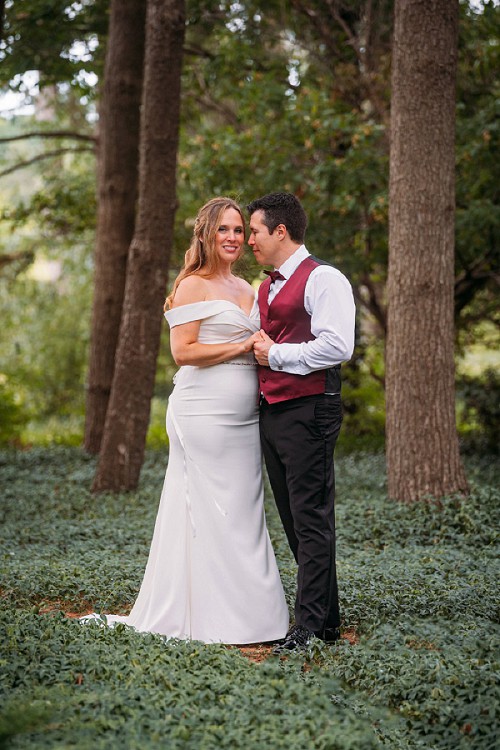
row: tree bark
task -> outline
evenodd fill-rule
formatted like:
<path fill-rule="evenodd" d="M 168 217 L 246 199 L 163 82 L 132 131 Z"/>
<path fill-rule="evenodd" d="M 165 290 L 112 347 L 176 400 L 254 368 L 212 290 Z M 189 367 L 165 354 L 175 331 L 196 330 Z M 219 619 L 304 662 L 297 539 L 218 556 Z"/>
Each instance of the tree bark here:
<path fill-rule="evenodd" d="M 124 294 L 128 250 L 133 236 L 138 187 L 139 140 L 140 134 L 140 109 L 144 60 L 144 45 L 146 0 L 112 0 L 99 129 L 98 216 L 95 252 L 95 279 L 86 408 L 85 449 L 92 453 L 99 453 L 111 388 Z"/>
<path fill-rule="evenodd" d="M 386 365 L 388 491 L 391 498 L 410 501 L 467 491 L 467 484 L 459 453 L 455 419 L 454 368 L 454 225 L 455 181 L 454 130 L 458 19 L 458 0 L 396 0 L 393 52 L 391 119 L 390 200 L 389 224 L 388 329 Z"/>
<path fill-rule="evenodd" d="M 100 458 L 93 487 L 93 491 L 134 489 L 137 485 L 142 464 L 163 318 L 162 310 L 165 294 L 176 204 L 176 165 L 180 111 L 180 86 L 185 19 L 184 0 L 148 0 L 147 12 L 145 69 L 141 124 L 139 204 L 135 233 L 129 250 L 124 306 L 111 397 L 107 413 Z"/>
<path fill-rule="evenodd" d="M 3 40 L 4 36 L 5 11 L 5 0 L 0 0 L 0 40 Z"/>

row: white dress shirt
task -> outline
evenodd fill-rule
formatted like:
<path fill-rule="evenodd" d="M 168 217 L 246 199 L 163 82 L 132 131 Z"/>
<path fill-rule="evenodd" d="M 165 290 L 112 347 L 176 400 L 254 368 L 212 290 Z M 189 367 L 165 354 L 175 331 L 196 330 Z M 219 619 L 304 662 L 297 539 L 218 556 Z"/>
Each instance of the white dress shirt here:
<path fill-rule="evenodd" d="M 316 338 L 308 342 L 272 344 L 268 354 L 269 364 L 272 370 L 280 370 L 294 374 L 305 375 L 315 371 L 329 368 L 351 358 L 354 346 L 355 308 L 351 285 L 345 276 L 334 267 L 327 265 L 318 265 L 310 274 L 305 287 L 304 298 L 304 306 L 311 318 L 311 332 Z M 284 286 L 301 262 L 310 255 L 305 246 L 301 245 L 278 269 L 285 278 L 271 284 L 268 296 L 269 305 Z"/>

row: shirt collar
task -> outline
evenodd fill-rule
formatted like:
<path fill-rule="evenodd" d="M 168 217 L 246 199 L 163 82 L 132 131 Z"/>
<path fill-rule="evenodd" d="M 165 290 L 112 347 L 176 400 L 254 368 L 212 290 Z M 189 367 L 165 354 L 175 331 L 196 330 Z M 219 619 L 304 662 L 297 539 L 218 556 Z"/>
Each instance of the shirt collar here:
<path fill-rule="evenodd" d="M 302 261 L 310 255 L 303 243 L 278 269 L 287 281 Z"/>

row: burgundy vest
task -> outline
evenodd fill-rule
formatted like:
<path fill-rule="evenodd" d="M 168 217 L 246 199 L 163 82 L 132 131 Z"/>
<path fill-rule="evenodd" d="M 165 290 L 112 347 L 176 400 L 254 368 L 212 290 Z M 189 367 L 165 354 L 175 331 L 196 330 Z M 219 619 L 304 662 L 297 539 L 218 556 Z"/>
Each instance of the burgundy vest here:
<path fill-rule="evenodd" d="M 258 299 L 261 321 L 261 327 L 275 343 L 299 343 L 311 341 L 315 338 L 311 331 L 311 319 L 304 306 L 304 296 L 306 284 L 310 274 L 321 262 L 308 255 L 300 264 L 270 304 L 268 304 L 268 294 L 271 281 L 268 277 L 259 288 Z M 258 366 L 260 391 L 270 404 L 296 398 L 324 393 L 328 382 L 328 391 L 332 386 L 340 391 L 340 366 L 325 370 L 316 371 L 306 375 L 300 375 L 272 370 L 268 367 Z"/>

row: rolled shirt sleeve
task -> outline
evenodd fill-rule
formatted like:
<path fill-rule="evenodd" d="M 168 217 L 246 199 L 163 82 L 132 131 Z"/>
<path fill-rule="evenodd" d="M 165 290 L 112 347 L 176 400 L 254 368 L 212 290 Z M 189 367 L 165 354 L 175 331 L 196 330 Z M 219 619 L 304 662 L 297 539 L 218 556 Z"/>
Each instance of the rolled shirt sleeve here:
<path fill-rule="evenodd" d="M 311 332 L 316 338 L 308 342 L 273 344 L 269 351 L 269 364 L 272 370 L 280 370 L 294 374 L 306 375 L 314 371 L 330 368 L 350 359 L 354 348 L 355 307 L 351 285 L 345 276 L 336 268 L 326 265 L 320 265 L 311 272 L 305 288 L 304 299 L 305 310 L 311 315 Z"/>

